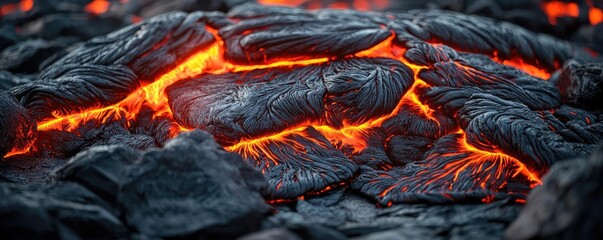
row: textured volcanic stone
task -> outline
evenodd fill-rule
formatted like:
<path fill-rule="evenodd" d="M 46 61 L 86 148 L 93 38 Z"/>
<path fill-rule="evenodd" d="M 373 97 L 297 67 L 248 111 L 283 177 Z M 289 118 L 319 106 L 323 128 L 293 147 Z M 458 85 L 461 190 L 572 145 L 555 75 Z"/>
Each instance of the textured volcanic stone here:
<path fill-rule="evenodd" d="M 96 194 L 109 202 L 116 203 L 119 186 L 120 175 L 125 169 L 140 157 L 140 153 L 128 147 L 122 146 L 103 146 L 99 147 L 95 147 L 80 153 L 72 158 L 63 166 L 55 171 L 53 174 L 56 180 L 77 182 L 92 191 Z"/>
<path fill-rule="evenodd" d="M 436 10 L 408 11 L 393 13 L 322 10 L 310 11 L 292 8 L 243 5 L 232 9 L 229 13 L 171 13 L 146 20 L 105 36 L 95 38 L 76 48 L 44 70 L 37 81 L 14 88 L 13 92 L 36 119 L 54 118 L 53 113 L 71 114 L 121 101 L 136 88 L 150 83 L 171 69 L 185 73 L 170 80 L 166 90 L 170 111 L 158 110 L 153 102 L 122 102 L 135 119 L 131 120 L 119 111 L 58 130 L 43 131 L 34 146 L 43 157 L 67 158 L 90 146 L 109 144 L 124 144 L 141 149 L 162 145 L 181 127 L 207 129 L 227 150 L 239 153 L 267 178 L 273 198 L 292 198 L 347 184 L 383 204 L 418 201 L 438 202 L 481 201 L 524 196 L 554 162 L 570 157 L 585 156 L 603 137 L 603 124 L 601 116 L 563 105 L 564 94 L 548 74 L 558 69 L 560 63 L 572 58 L 592 59 L 580 47 L 507 24 L 483 18 Z M 212 63 L 199 63 L 199 68 L 177 65 L 193 54 Z M 403 138 L 421 138 L 416 147 L 391 146 L 404 144 Z M 526 63 L 549 73 L 535 74 L 525 69 Z"/>
<path fill-rule="evenodd" d="M 250 152 L 259 151 L 259 157 L 249 156 L 244 160 L 261 171 L 269 182 L 271 190 L 270 198 L 274 199 L 287 198 L 294 198 L 308 192 L 318 192 L 331 185 L 334 185 L 351 178 L 358 167 L 341 152 L 336 149 L 328 140 L 311 126 L 303 131 L 282 136 L 280 140 L 267 140 L 260 146 L 252 146 L 248 148 L 244 148 L 240 150 L 241 154 L 245 155 Z"/>
<path fill-rule="evenodd" d="M 286 67 L 257 70 L 247 72 L 216 75 L 209 74 L 174 84 L 166 90 L 176 119 L 186 127 L 197 127 L 206 129 L 222 143 L 229 144 L 237 143 L 241 138 L 252 138 L 277 133 L 288 128 L 294 127 L 306 122 L 324 123 L 337 128 L 346 124 L 359 124 L 371 119 L 390 114 L 414 81 L 410 68 L 395 60 L 383 58 L 341 60 L 291 69 Z"/>
<path fill-rule="evenodd" d="M 597 239 L 603 236 L 601 225 L 603 221 L 603 210 L 599 207 L 603 199 L 603 144 L 588 158 L 581 158 L 560 162 L 554 165 L 544 179 L 543 185 L 536 188 L 530 193 L 527 203 L 520 215 L 505 232 L 505 237 L 509 239 Z"/>
<path fill-rule="evenodd" d="M 130 168 L 123 178 L 118 198 L 124 209 L 124 215 L 128 224 L 144 234 L 163 237 L 195 234 L 205 236 L 228 236 L 235 237 L 257 228 L 261 219 L 270 210 L 259 192 L 264 188 L 266 183 L 261 174 L 244 163 L 238 155 L 224 151 L 213 139 L 211 135 L 197 130 L 183 134 L 167 143 L 163 149 L 150 150 L 142 154 L 140 160 Z"/>
<path fill-rule="evenodd" d="M 21 76 L 15 75 L 10 72 L 4 70 L 0 70 L 0 90 L 7 90 L 13 87 L 18 85 L 27 83 L 31 81 L 31 79 L 27 76 Z"/>
<path fill-rule="evenodd" d="M 127 238 L 127 230 L 118 219 L 102 207 L 102 201 L 83 187 L 76 184 L 45 186 L 16 186 L 2 183 L 0 187 L 0 220 L 0 230 L 3 234 L 3 238 L 11 239 L 106 239 Z"/>
<path fill-rule="evenodd" d="M 0 90 L 0 114 L 0 132 L 2 132 L 2 136 L 0 136 L 0 156 L 3 156 L 13 149 L 23 150 L 31 144 L 35 138 L 37 124 L 27 111 L 13 96 L 6 92 Z"/>
<path fill-rule="evenodd" d="M 52 68 L 38 76 L 38 82 L 21 85 L 11 90 L 20 101 L 26 103 L 25 106 L 36 119 L 40 120 L 51 117 L 58 113 L 64 115 L 68 114 L 76 109 L 83 110 L 95 105 L 111 105 L 123 99 L 129 95 L 131 91 L 138 88 L 140 84 L 137 76 L 127 66 L 121 65 L 109 66 L 77 64 L 62 65 L 60 68 Z M 46 111 L 53 108 L 56 111 L 50 112 Z"/>
<path fill-rule="evenodd" d="M 600 103 L 603 102 L 603 63 L 599 63 L 581 64 L 575 61 L 570 61 L 565 63 L 558 83 L 560 90 L 562 93 L 565 101 L 569 104 L 576 106 L 583 107 L 595 110 L 602 110 L 603 108 Z"/>
<path fill-rule="evenodd" d="M 276 239 L 285 240 L 302 240 L 302 238 L 291 231 L 285 228 L 273 228 L 275 229 L 270 229 L 258 232 L 255 232 L 241 237 L 239 240 L 278 240 Z"/>
<path fill-rule="evenodd" d="M 51 42 L 40 39 L 36 39 L 32 40 L 28 40 L 20 42 L 3 50 L 0 54 L 0 69 L 18 73 L 34 73 L 40 71 L 39 67 L 42 62 L 43 61 L 50 56 L 68 45 L 73 43 L 73 41 L 69 42 L 53 41 Z"/>

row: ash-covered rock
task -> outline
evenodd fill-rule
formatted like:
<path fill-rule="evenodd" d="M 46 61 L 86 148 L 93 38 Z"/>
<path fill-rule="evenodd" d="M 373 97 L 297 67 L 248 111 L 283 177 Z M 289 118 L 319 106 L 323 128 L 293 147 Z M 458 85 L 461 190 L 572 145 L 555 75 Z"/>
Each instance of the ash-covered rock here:
<path fill-rule="evenodd" d="M 544 179 L 544 184 L 533 190 L 529 196 L 527 204 L 521 214 L 505 232 L 505 237 L 509 239 L 597 239 L 603 236 L 603 229 L 600 225 L 603 221 L 603 212 L 599 206 L 603 199 L 603 145 L 599 147 L 588 159 L 582 158 L 564 161 L 554 165 Z"/>
<path fill-rule="evenodd" d="M 187 235 L 233 237 L 249 232 L 259 227 L 259 222 L 270 209 L 260 194 L 267 184 L 260 173 L 253 170 L 237 154 L 226 152 L 213 139 L 211 135 L 198 131 L 183 134 L 167 143 L 163 149 L 156 149 L 144 152 L 136 164 L 132 165 L 124 177 L 119 191 L 118 200 L 123 207 L 126 222 L 140 232 L 154 237 L 170 237 Z"/>

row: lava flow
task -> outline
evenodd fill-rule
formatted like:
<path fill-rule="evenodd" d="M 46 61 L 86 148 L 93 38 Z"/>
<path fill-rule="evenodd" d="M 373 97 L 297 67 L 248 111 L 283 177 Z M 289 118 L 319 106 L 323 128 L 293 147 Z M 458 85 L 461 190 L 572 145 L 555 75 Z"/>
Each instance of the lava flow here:
<path fill-rule="evenodd" d="M 443 125 L 435 115 L 436 111 L 420 100 L 418 90 L 431 87 L 427 83 L 419 78 L 419 72 L 429 67 L 410 63 L 404 56 L 406 50 L 394 44 L 395 35 L 393 33 L 389 38 L 369 49 L 343 58 L 343 59 L 362 58 L 385 58 L 397 60 L 413 71 L 412 86 L 402 95 L 393 111 L 355 124 L 344 121 L 343 126 L 335 127 L 320 121 L 309 121 L 272 134 L 240 139 L 237 143 L 224 146 L 227 150 L 239 153 L 245 158 L 258 160 L 263 159 L 270 162 L 260 163 L 262 171 L 280 164 L 284 160 L 273 152 L 282 145 L 290 146 L 294 154 L 312 151 L 307 145 L 325 149 L 349 147 L 353 150 L 345 152 L 346 156 L 339 156 L 343 159 L 362 152 L 369 146 L 368 136 L 373 128 L 383 127 L 384 123 L 394 118 L 404 110 L 412 111 L 420 117 L 435 126 Z M 54 113 L 54 118 L 38 122 L 38 132 L 53 130 L 74 132 L 85 123 L 94 120 L 101 124 L 118 119 L 126 119 L 125 123 L 136 120 L 144 105 L 154 111 L 154 117 L 168 118 L 173 122 L 177 122 L 173 115 L 166 89 L 179 81 L 204 74 L 222 74 L 274 68 L 290 68 L 330 63 L 332 59 L 327 57 L 289 61 L 284 60 L 262 65 L 243 65 L 231 63 L 224 58 L 225 46 L 216 30 L 208 29 L 217 40 L 214 44 L 192 55 L 176 67 L 158 78 L 152 83 L 140 88 L 121 101 L 112 105 L 63 116 Z M 518 160 L 503 153 L 494 153 L 477 149 L 465 142 L 459 150 L 469 152 L 468 157 L 448 164 L 433 177 L 432 182 L 441 180 L 445 176 L 455 181 L 460 172 L 470 169 L 479 169 L 487 174 L 492 174 L 475 181 L 494 182 L 498 179 L 503 179 L 502 166 L 498 170 L 497 165 L 515 166 L 509 177 L 523 175 L 533 183 L 539 184 L 541 180 Z M 534 75 L 533 66 L 521 62 L 517 64 L 509 64 Z M 169 138 L 189 129 L 176 123 L 170 132 Z M 20 150 L 14 150 L 5 156 L 24 153 Z M 536 74 L 537 77 L 548 78 L 547 74 Z M 295 140 L 301 138 L 309 144 L 303 144 Z M 323 141 L 316 132 L 320 134 L 329 141 Z M 280 180 L 276 185 L 277 190 L 282 186 Z M 331 181 L 328 186 L 340 183 Z M 322 189 L 314 189 L 313 192 L 320 192 Z M 496 166 L 491 160 L 498 162 Z"/>

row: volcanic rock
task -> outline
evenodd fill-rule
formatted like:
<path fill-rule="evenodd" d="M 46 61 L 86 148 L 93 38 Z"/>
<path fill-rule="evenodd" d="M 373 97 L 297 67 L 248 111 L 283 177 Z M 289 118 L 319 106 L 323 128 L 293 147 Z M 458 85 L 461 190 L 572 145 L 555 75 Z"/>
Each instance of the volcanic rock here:
<path fill-rule="evenodd" d="M 2 183 L 0 187 L 0 217 L 5 221 L 0 221 L 0 230 L 3 234 L 3 238 L 12 239 L 105 239 L 126 238 L 128 232 L 119 220 L 102 207 L 102 201 L 83 187 L 76 184 L 41 186 L 18 186 Z"/>
<path fill-rule="evenodd" d="M 603 102 L 603 63 L 596 63 L 582 64 L 576 61 L 568 61 L 564 66 L 558 84 L 561 91 L 566 102 L 571 105 L 582 107 L 594 110 L 602 110 L 603 108 L 600 103 Z"/>
<path fill-rule="evenodd" d="M 144 152 L 136 164 L 132 165 L 122 180 L 118 198 L 123 207 L 126 222 L 140 232 L 150 236 L 163 237 L 192 235 L 199 236 L 226 236 L 235 237 L 257 228 L 260 221 L 270 208 L 259 193 L 267 185 L 261 174 L 244 163 L 242 158 L 235 154 L 224 151 L 213 139 L 210 135 L 199 130 L 183 134 L 167 143 L 163 149 L 155 149 Z"/>
<path fill-rule="evenodd" d="M 122 172 L 126 170 L 128 166 L 132 164 L 139 158 L 141 154 L 133 149 L 123 146 L 116 145 L 112 146 L 107 146 L 95 147 L 80 153 L 72 158 L 63 166 L 55 171 L 53 174 L 56 180 L 76 182 L 87 188 L 96 194 L 109 202 L 113 203 L 117 203 L 117 195 L 119 190 L 120 178 Z"/>
<path fill-rule="evenodd" d="M 29 147 L 35 138 L 36 128 L 37 125 L 35 121 L 24 107 L 9 93 L 0 90 L 0 111 L 2 114 L 0 117 L 0 132 L 2 132 L 2 136 L 0 136 L 0 156 L 5 156 L 9 151 L 14 150 L 20 151 L 25 150 Z"/>
<path fill-rule="evenodd" d="M 275 229 L 270 229 L 262 231 L 256 232 L 243 236 L 237 240 L 302 240 L 302 238 L 291 231 L 285 228 L 273 228 Z"/>
<path fill-rule="evenodd" d="M 601 225 L 603 221 L 603 211 L 598 207 L 603 200 L 603 144 L 588 158 L 579 158 L 560 162 L 554 165 L 544 179 L 544 184 L 534 189 L 530 194 L 526 205 L 519 216 L 505 232 L 505 238 L 510 239 L 597 239 L 603 236 Z"/>
<path fill-rule="evenodd" d="M 0 70 L 0 90 L 7 90 L 15 86 L 27 83 L 31 81 L 31 79 L 27 76 L 14 75 L 14 74 L 8 71 L 2 70 Z"/>
<path fill-rule="evenodd" d="M 44 60 L 68 45 L 73 43 L 73 41 L 66 41 L 65 43 L 58 41 L 47 41 L 40 39 L 34 39 L 20 42 L 4 49 L 0 54 L 0 69 L 23 73 L 34 73 L 40 71 L 39 66 Z"/>

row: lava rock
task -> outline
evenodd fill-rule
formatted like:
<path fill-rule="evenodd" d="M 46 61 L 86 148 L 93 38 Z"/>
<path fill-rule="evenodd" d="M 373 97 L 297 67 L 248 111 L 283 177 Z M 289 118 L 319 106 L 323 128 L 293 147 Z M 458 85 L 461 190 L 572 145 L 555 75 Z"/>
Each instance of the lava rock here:
<path fill-rule="evenodd" d="M 597 239 L 603 236 L 601 225 L 603 221 L 603 211 L 599 206 L 603 199 L 603 144 L 587 159 L 581 158 L 560 162 L 554 165 L 544 179 L 543 185 L 533 190 L 529 196 L 527 204 L 522 211 L 520 215 L 505 232 L 505 238 L 510 239 Z"/>
<path fill-rule="evenodd" d="M 15 86 L 31 82 L 31 78 L 30 80 L 27 76 L 21 76 L 15 75 L 8 71 L 2 70 L 0 70 L 0 90 L 7 90 Z"/>
<path fill-rule="evenodd" d="M 569 61 L 564 65 L 558 84 L 559 89 L 563 95 L 565 101 L 569 104 L 595 110 L 602 110 L 603 108 L 600 103 L 603 101 L 603 63 L 599 63 L 581 64 L 576 61 Z"/>
<path fill-rule="evenodd" d="M 60 186 L 30 186 L 26 187 L 7 184 L 0 184 L 0 221 L 0 232 L 4 233 L 2 237 L 8 239 L 112 239 L 127 237 L 127 230 L 117 218 L 98 205 L 98 199 L 84 188 L 75 184 Z"/>
<path fill-rule="evenodd" d="M 229 238 L 236 237 L 259 228 L 259 222 L 270 209 L 260 194 L 267 184 L 260 173 L 252 171 L 250 166 L 246 166 L 241 157 L 236 154 L 224 151 L 213 139 L 211 135 L 197 130 L 183 134 L 167 143 L 163 149 L 156 149 L 145 152 L 124 176 L 118 198 L 125 211 L 124 215 L 128 224 L 144 234 L 159 237 L 188 236 L 217 236 Z"/>
<path fill-rule="evenodd" d="M 3 50 L 0 54 L 0 69 L 7 70 L 14 72 L 31 73 L 39 72 L 39 65 L 43 62 L 42 61 L 67 46 L 60 42 L 51 42 L 39 39 L 33 39 L 20 42 Z M 72 42 L 67 43 L 71 44 Z"/>
<path fill-rule="evenodd" d="M 53 173 L 54 179 L 64 181 L 70 181 L 79 183 L 92 191 L 107 201 L 115 203 L 117 200 L 117 196 L 119 189 L 119 181 L 121 173 L 136 160 L 140 157 L 140 152 L 128 147 L 122 146 L 101 146 L 92 148 L 78 154 L 72 158 L 62 167 L 58 169 Z"/>
<path fill-rule="evenodd" d="M 302 240 L 302 238 L 291 231 L 285 228 L 273 228 L 275 229 L 270 229 L 262 231 L 252 233 L 239 238 L 239 240 Z"/>
<path fill-rule="evenodd" d="M 24 107 L 10 94 L 4 91 L 0 91 L 0 111 L 3 115 L 0 115 L 0 130 L 3 134 L 0 138 L 0 156 L 4 156 L 12 150 L 24 150 L 28 148 L 35 138 L 35 136 L 37 125 L 35 121 Z"/>

